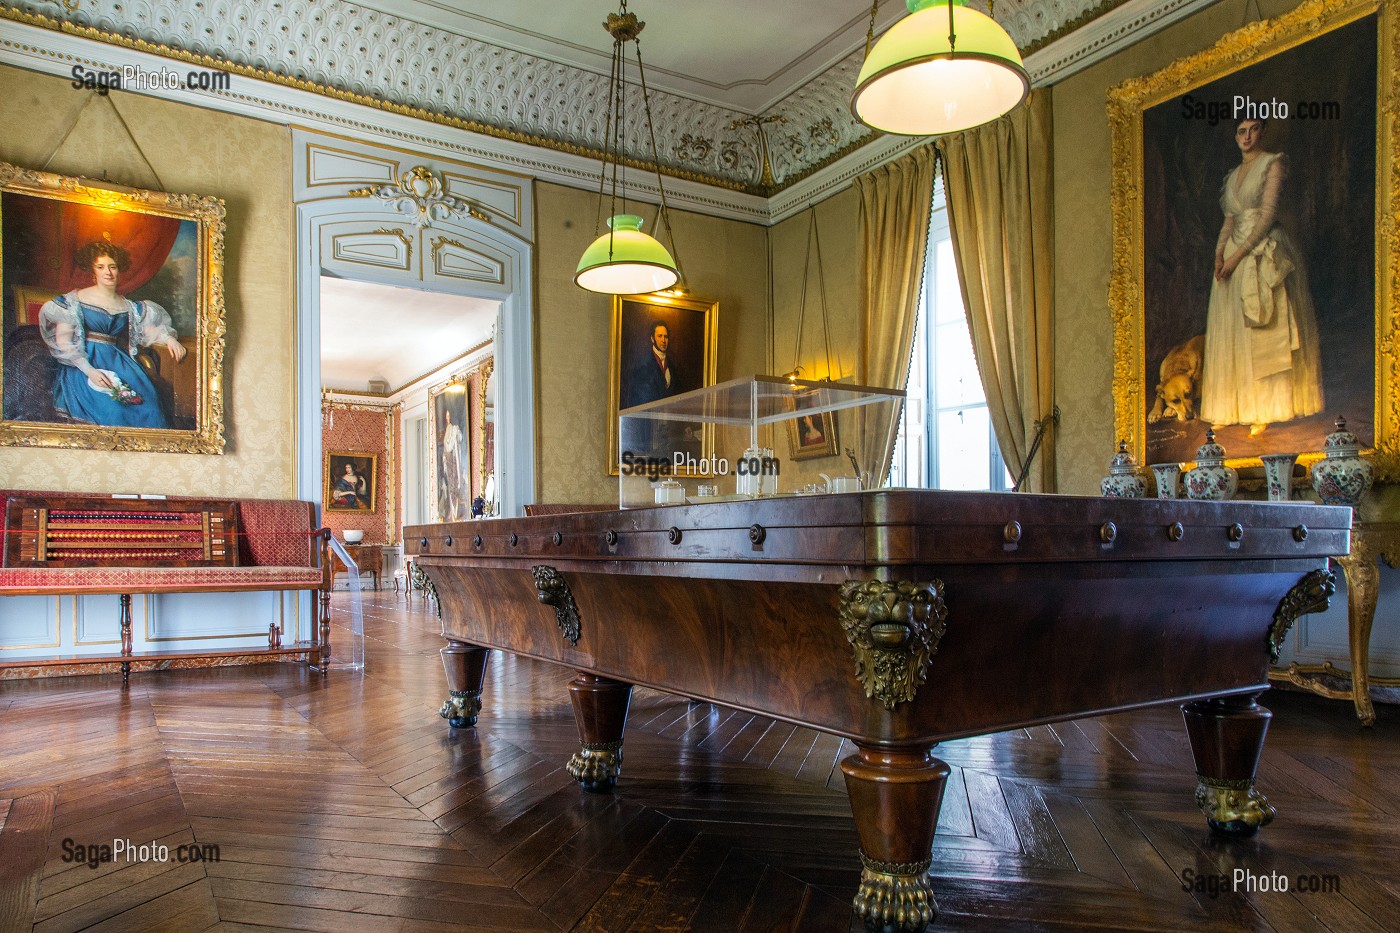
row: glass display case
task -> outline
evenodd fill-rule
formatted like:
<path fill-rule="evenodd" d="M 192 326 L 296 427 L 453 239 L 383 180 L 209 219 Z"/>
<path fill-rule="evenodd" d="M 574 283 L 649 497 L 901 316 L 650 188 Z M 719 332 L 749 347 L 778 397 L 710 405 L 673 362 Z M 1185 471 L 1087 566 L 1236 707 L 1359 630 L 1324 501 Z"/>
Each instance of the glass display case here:
<path fill-rule="evenodd" d="M 773 376 L 750 376 L 623 410 L 619 418 L 619 503 L 621 508 L 705 502 L 784 495 L 813 495 L 856 492 L 866 487 L 892 448 L 904 392 L 828 381 L 812 381 Z"/>

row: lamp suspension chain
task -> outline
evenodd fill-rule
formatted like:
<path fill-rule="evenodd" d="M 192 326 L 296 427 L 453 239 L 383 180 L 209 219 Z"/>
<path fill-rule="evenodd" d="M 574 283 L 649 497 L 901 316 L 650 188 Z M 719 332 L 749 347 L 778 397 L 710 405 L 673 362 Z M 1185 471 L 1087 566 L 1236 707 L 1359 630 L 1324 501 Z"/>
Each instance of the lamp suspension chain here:
<path fill-rule="evenodd" d="M 675 243 L 658 152 L 649 100 L 649 92 L 641 56 L 639 38 L 634 37 L 633 42 L 635 47 L 639 77 L 653 166 L 655 167 L 660 201 L 659 217 L 666 230 L 672 258 L 675 262 L 679 280 L 676 287 L 683 288 L 686 282 L 684 270 L 680 255 Z"/>
<path fill-rule="evenodd" d="M 865 47 L 864 58 L 868 58 L 874 41 L 874 30 L 878 8 L 880 0 L 873 0 L 871 9 L 870 18 L 867 34 Z"/>
<path fill-rule="evenodd" d="M 625 56 L 622 37 L 615 38 L 615 55 L 617 59 L 617 79 L 614 93 L 615 115 L 613 126 L 613 146 L 612 179 L 609 216 L 614 217 L 618 215 L 617 204 L 617 195 L 619 183 L 619 175 L 622 171 L 623 127 L 625 120 Z M 610 224 L 609 233 L 609 260 L 614 256 L 613 246 L 615 233 Z M 623 213 L 626 212 L 625 186 L 623 192 Z M 621 6 L 625 15 L 626 9 L 625 0 Z"/>
<path fill-rule="evenodd" d="M 605 131 L 603 139 L 603 162 L 599 181 L 595 219 L 594 239 L 601 235 L 603 199 L 608 180 L 609 163 L 616 157 L 612 139 L 614 112 L 614 98 L 618 75 L 618 44 L 615 39 L 611 60 L 605 120 Z"/>
<path fill-rule="evenodd" d="M 956 35 L 954 21 L 954 5 L 951 1 L 947 3 L 948 10 L 949 28 L 949 59 L 952 60 L 956 58 Z"/>

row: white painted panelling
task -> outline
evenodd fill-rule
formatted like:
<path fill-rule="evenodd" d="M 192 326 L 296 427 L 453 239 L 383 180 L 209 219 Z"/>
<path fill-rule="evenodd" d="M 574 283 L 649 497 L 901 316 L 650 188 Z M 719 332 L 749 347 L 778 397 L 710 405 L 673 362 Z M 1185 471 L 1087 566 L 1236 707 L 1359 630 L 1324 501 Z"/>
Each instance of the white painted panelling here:
<path fill-rule="evenodd" d="M 396 161 L 322 146 L 312 146 L 307 149 L 308 170 L 304 177 L 304 186 L 308 190 L 296 193 L 304 198 L 312 189 L 331 186 L 339 188 L 370 183 L 389 183 L 394 181 L 401 169 Z"/>
<path fill-rule="evenodd" d="M 413 271 L 411 251 L 412 241 L 406 241 L 393 234 L 376 231 L 366 232 L 337 232 L 331 228 L 323 230 L 323 236 L 330 240 L 330 248 L 327 252 L 323 245 L 323 257 L 328 251 L 331 261 L 324 264 L 326 268 L 367 266 L 405 272 Z"/>
<path fill-rule="evenodd" d="M 58 607 L 54 598 L 43 596 L 0 596 L 0 658 L 9 659 L 37 654 L 54 653 L 59 642 L 60 628 Z"/>
<path fill-rule="evenodd" d="M 1341 569 L 1335 569 L 1338 590 L 1326 612 L 1301 617 L 1295 625 L 1286 643 L 1279 663 L 1284 666 L 1293 661 L 1305 665 L 1329 661 L 1341 668 L 1350 670 L 1349 628 L 1347 616 L 1348 592 Z M 1371 637 L 1369 670 L 1372 676 L 1387 677 L 1400 677 L 1400 571 L 1392 569 L 1382 563 L 1380 567 L 1380 593 Z"/>
<path fill-rule="evenodd" d="M 121 646 L 120 599 L 115 594 L 80 597 L 59 597 L 65 625 L 71 617 L 73 633 L 66 632 L 64 638 L 65 646 L 71 645 L 75 648 L 96 644 L 111 645 Z M 138 596 L 133 602 L 140 601 Z"/>
<path fill-rule="evenodd" d="M 270 623 L 283 622 L 281 593 L 273 592 L 236 592 L 215 594 L 160 594 L 150 598 L 148 615 L 136 615 L 136 628 L 141 629 L 141 639 L 152 645 L 163 644 L 167 647 L 180 647 L 169 643 L 184 639 L 199 639 L 203 648 L 209 639 L 257 636 L 265 640 Z"/>

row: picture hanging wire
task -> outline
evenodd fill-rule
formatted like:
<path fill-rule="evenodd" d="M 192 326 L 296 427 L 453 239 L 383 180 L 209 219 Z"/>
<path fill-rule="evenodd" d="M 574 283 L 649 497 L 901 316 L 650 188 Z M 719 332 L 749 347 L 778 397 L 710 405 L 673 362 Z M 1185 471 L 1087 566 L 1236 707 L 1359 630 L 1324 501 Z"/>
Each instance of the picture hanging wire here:
<path fill-rule="evenodd" d="M 95 101 L 105 101 L 109 104 L 126 134 L 157 183 L 156 190 L 168 193 L 163 181 L 151 163 L 110 94 L 101 94 L 93 92 L 75 112 L 66 130 L 40 168 L 41 171 L 47 171 L 52 161 L 75 130 L 84 112 Z M 127 186 L 116 186 L 107 182 L 105 170 L 104 177 L 100 180 L 105 186 L 121 190 Z"/>
<path fill-rule="evenodd" d="M 825 361 L 827 366 L 825 381 L 833 381 L 843 371 L 832 366 L 832 353 L 830 327 L 819 232 L 815 204 L 810 202 L 807 211 L 809 219 L 807 245 L 799 307 L 799 316 L 796 329 L 796 344 L 791 372 L 796 373 L 799 369 L 812 258 L 815 252 L 824 344 Z M 836 361 L 839 367 L 842 361 L 837 350 Z"/>

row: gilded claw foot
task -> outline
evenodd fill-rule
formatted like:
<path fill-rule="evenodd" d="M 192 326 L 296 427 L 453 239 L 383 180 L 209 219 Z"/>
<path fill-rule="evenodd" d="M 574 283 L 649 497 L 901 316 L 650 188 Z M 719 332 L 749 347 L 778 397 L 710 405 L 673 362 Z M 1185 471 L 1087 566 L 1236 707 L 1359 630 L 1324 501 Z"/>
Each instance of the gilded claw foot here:
<path fill-rule="evenodd" d="M 450 726 L 454 728 L 472 727 L 476 724 L 482 705 L 480 691 L 465 690 L 461 691 L 453 690 L 439 710 L 439 715 L 448 721 Z"/>
<path fill-rule="evenodd" d="M 1239 837 L 1251 836 L 1274 819 L 1276 810 L 1263 795 L 1256 791 L 1252 780 L 1229 780 L 1213 779 L 1198 775 L 1198 787 L 1196 793 L 1196 803 L 1205 815 L 1209 826 L 1221 834 Z"/>
<path fill-rule="evenodd" d="M 926 929 L 936 916 L 937 906 L 928 878 L 931 860 L 899 864 L 874 861 L 861 852 L 862 872 L 853 907 L 871 933 L 917 933 Z"/>
<path fill-rule="evenodd" d="M 621 770 L 622 752 L 622 741 L 596 743 L 584 743 L 580 751 L 571 756 L 566 768 L 584 790 L 597 793 L 608 792 L 614 788 Z"/>

